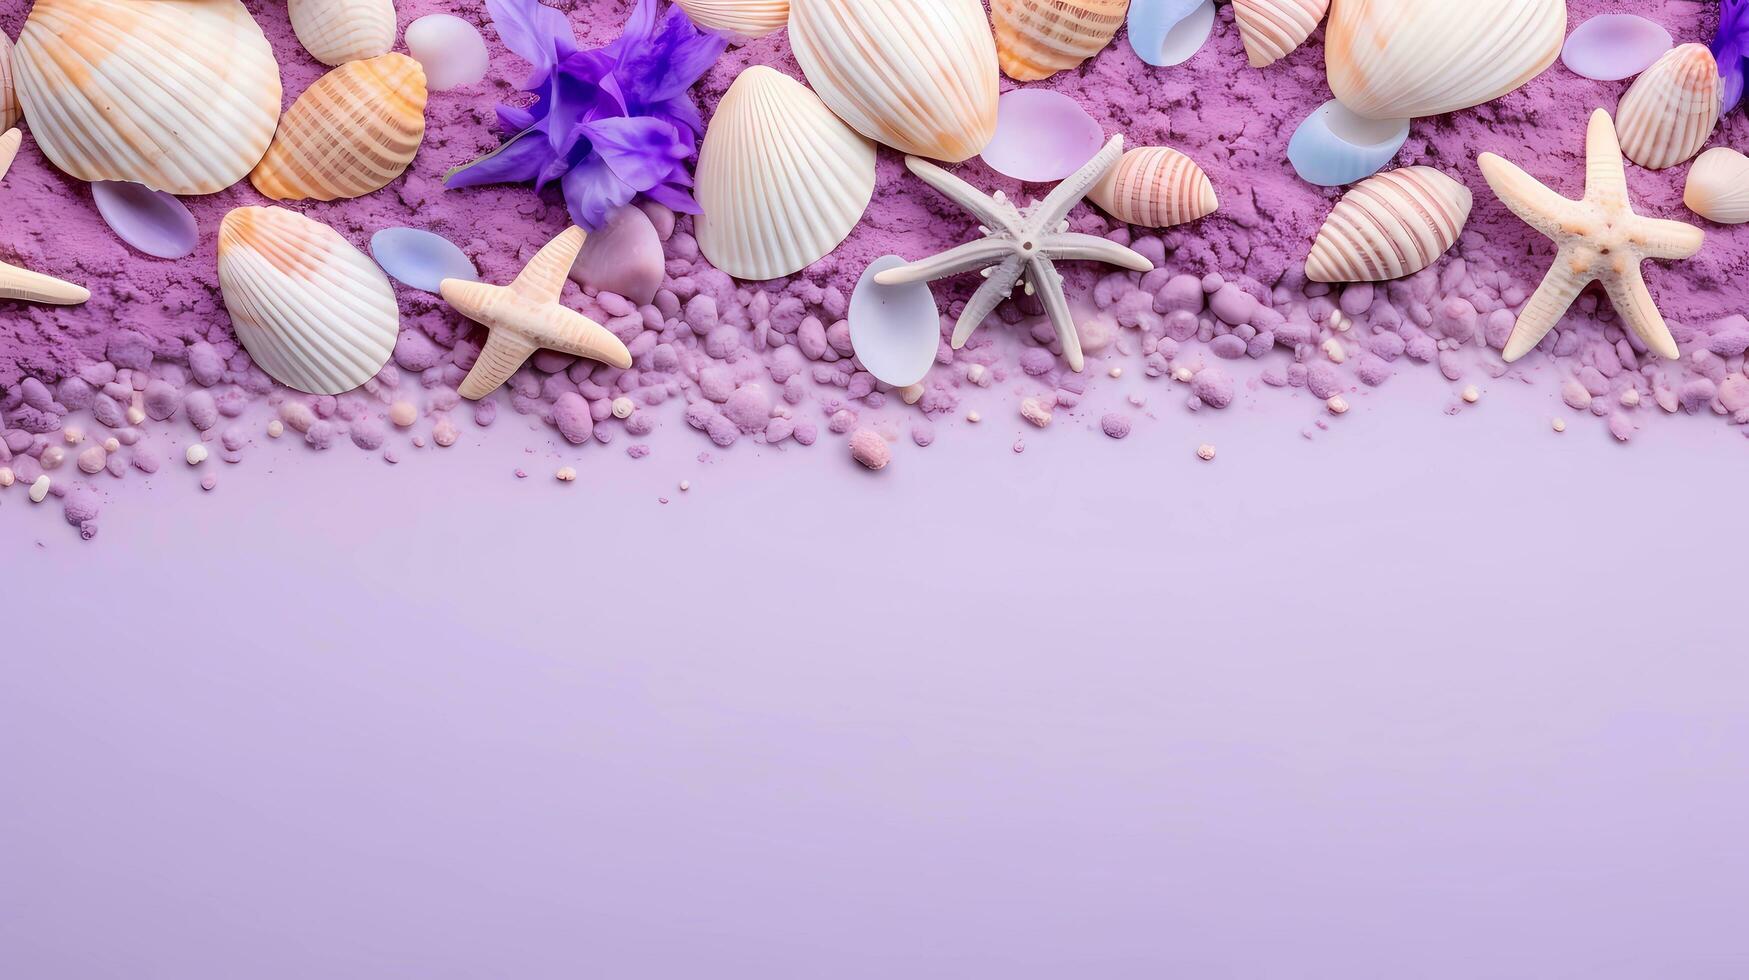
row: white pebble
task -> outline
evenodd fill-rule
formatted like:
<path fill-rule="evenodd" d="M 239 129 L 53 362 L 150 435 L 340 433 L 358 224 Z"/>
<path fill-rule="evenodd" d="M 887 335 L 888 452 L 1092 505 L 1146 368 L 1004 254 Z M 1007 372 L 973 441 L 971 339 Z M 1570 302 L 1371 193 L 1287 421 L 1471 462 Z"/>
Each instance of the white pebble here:
<path fill-rule="evenodd" d="M 1121 378 L 1123 374 L 1123 367 L 1113 366 L 1108 373 L 1111 378 L 1116 379 Z"/>
<path fill-rule="evenodd" d="M 48 475 L 44 474 L 39 476 L 29 489 L 29 499 L 34 503 L 41 503 L 47 496 L 52 482 Z"/>
<path fill-rule="evenodd" d="M 1346 348 L 1333 336 L 1325 341 L 1322 348 L 1326 355 L 1332 362 L 1340 364 L 1345 362 L 1347 358 Z"/>
<path fill-rule="evenodd" d="M 1327 406 L 1330 413 L 1334 415 L 1342 415 L 1346 413 L 1350 410 L 1350 406 L 1346 398 L 1339 394 L 1331 397 L 1327 402 Z"/>
<path fill-rule="evenodd" d="M 1182 383 L 1189 383 L 1194 377 L 1194 373 L 1187 367 L 1180 366 L 1173 369 L 1172 374 L 1173 379 Z"/>
<path fill-rule="evenodd" d="M 904 403 L 908 405 L 915 405 L 921 400 L 926 391 L 925 386 L 921 383 L 920 383 L 900 389 L 900 396 Z"/>
<path fill-rule="evenodd" d="M 975 423 L 981 422 L 981 414 L 975 410 L 972 410 L 967 413 L 966 418 L 968 422 Z"/>
<path fill-rule="evenodd" d="M 136 404 L 129 407 L 126 412 L 126 419 L 129 424 L 135 426 L 140 425 L 146 420 L 146 414 L 142 406 Z"/>
<path fill-rule="evenodd" d="M 13 485 L 16 479 L 14 471 L 8 467 L 0 467 L 0 488 L 9 487 Z"/>
<path fill-rule="evenodd" d="M 432 91 L 442 91 L 475 84 L 484 78 L 488 68 L 488 51 L 478 31 L 467 21 L 449 14 L 430 14 L 417 19 L 407 26 L 403 39 L 412 57 L 421 63 L 426 75 L 426 87 Z"/>
<path fill-rule="evenodd" d="M 611 413 L 615 418 L 622 419 L 630 417 L 635 410 L 635 404 L 629 397 L 621 396 L 614 399 L 611 404 Z"/>
<path fill-rule="evenodd" d="M 966 377 L 969 382 L 982 386 L 987 386 L 986 376 L 988 372 L 986 367 L 981 364 L 973 363 L 967 368 Z"/>
<path fill-rule="evenodd" d="M 678 485 L 680 490 L 684 492 L 690 490 L 690 482 L 686 480 L 682 480 Z"/>
<path fill-rule="evenodd" d="M 278 419 L 273 419 L 268 422 L 266 429 L 267 435 L 271 438 L 277 439 L 283 435 L 284 429 L 283 423 Z"/>
<path fill-rule="evenodd" d="M 1465 386 L 1461 394 L 1463 401 L 1470 404 L 1475 404 L 1481 399 L 1481 393 L 1475 385 Z"/>
<path fill-rule="evenodd" d="M 1558 417 L 1553 419 L 1552 426 L 1555 432 L 1560 433 L 1566 431 L 1567 425 L 1564 419 Z"/>
<path fill-rule="evenodd" d="M 82 429 L 76 426 L 68 426 L 63 431 L 63 435 L 65 440 L 68 445 L 76 445 L 83 441 L 84 437 L 84 433 Z"/>
<path fill-rule="evenodd" d="M 1636 388 L 1627 388 L 1620 395 L 1620 403 L 1623 407 L 1632 408 L 1638 407 L 1641 403 L 1641 396 Z"/>
<path fill-rule="evenodd" d="M 1202 444 L 1197 450 L 1197 456 L 1204 461 L 1213 461 L 1216 456 L 1216 448 L 1211 444 Z"/>
<path fill-rule="evenodd" d="M 572 482 L 576 480 L 577 476 L 577 472 L 574 467 L 566 466 L 558 469 L 555 475 L 558 480 L 562 482 Z"/>
<path fill-rule="evenodd" d="M 185 458 L 189 466 L 197 466 L 206 460 L 210 454 L 207 449 L 203 444 L 197 443 L 189 446 L 185 453 Z"/>
<path fill-rule="evenodd" d="M 122 444 L 116 437 L 112 436 L 104 440 L 103 447 L 107 453 L 113 453 L 118 452 Z"/>
<path fill-rule="evenodd" d="M 44 449 L 39 458 L 39 462 L 44 470 L 51 470 L 57 468 L 65 461 L 65 450 L 59 446 L 51 445 Z"/>

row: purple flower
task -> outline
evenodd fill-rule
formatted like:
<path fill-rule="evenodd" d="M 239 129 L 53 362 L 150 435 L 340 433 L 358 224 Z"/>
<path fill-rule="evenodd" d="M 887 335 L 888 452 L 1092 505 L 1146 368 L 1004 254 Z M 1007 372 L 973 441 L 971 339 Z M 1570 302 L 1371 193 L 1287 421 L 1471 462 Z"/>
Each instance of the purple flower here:
<path fill-rule="evenodd" d="M 507 48 L 532 64 L 533 72 L 521 89 L 538 97 L 528 109 L 502 105 L 497 108 L 499 126 L 510 137 L 494 152 L 447 175 L 445 187 L 458 188 L 488 184 L 533 182 L 538 192 L 557 181 L 574 222 L 588 230 L 599 229 L 609 212 L 641 195 L 681 213 L 698 213 L 686 162 L 696 156 L 705 123 L 687 92 L 727 48 L 724 36 L 700 32 L 677 5 L 658 18 L 659 0 L 638 0 L 620 38 L 601 49 L 581 50 L 565 15 L 534 0 L 486 0 L 487 9 Z"/>
<path fill-rule="evenodd" d="M 1736 107 L 1743 97 L 1745 86 L 1745 59 L 1749 57 L 1749 0 L 1722 0 L 1719 29 L 1712 47 L 1724 83 L 1723 104 L 1726 111 Z"/>

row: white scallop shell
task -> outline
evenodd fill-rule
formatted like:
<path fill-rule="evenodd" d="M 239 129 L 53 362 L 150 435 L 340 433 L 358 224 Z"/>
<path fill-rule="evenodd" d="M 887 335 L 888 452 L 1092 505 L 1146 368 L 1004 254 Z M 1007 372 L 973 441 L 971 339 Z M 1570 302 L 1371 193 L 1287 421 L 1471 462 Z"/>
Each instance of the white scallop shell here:
<path fill-rule="evenodd" d="M 752 40 L 768 35 L 785 26 L 789 16 L 790 0 L 675 0 L 697 26 L 737 38 Z"/>
<path fill-rule="evenodd" d="M 52 163 L 77 179 L 133 181 L 171 194 L 205 194 L 220 191 L 244 177 L 266 151 L 278 121 L 281 89 L 277 63 L 263 33 L 239 0 L 37 0 L 18 40 L 13 59 L 15 81 L 36 142 Z"/>
<path fill-rule="evenodd" d="M 376 57 L 388 53 L 394 45 L 396 34 L 396 11 L 392 0 L 287 0 L 288 12 L 293 29 L 299 41 L 312 57 L 326 65 L 335 66 L 348 62 Z"/>
<path fill-rule="evenodd" d="M 5 132 L 15 125 L 21 114 L 14 85 L 12 67 L 12 41 L 4 33 L 0 31 L 0 132 Z"/>
<path fill-rule="evenodd" d="M 239 339 L 257 365 L 284 385 L 310 394 L 337 394 L 355 389 L 375 376 L 391 357 L 398 333 L 398 310 L 392 286 L 377 265 L 327 225 L 279 207 L 245 207 L 229 211 L 221 225 L 218 246 L 218 274 L 223 298 Z"/>
<path fill-rule="evenodd" d="M 1695 213 L 1721 224 L 1749 224 L 1749 157 L 1729 147 L 1717 147 L 1702 154 L 1690 170 L 1683 202 Z"/>
<path fill-rule="evenodd" d="M 1685 44 L 1670 50 L 1641 75 L 1620 101 L 1616 118 L 1624 154 L 1646 169 L 1663 170 L 1688 161 L 1704 147 L 1719 121 L 1723 86 L 1715 58 L 1706 46 L 1698 44 Z"/>
<path fill-rule="evenodd" d="M 1165 228 L 1197 220 L 1218 209 L 1218 199 L 1211 182 L 1200 166 L 1179 151 L 1164 147 L 1141 147 L 1129 150 L 1089 193 L 1088 198 L 1103 210 L 1126 223 L 1151 228 Z"/>
<path fill-rule="evenodd" d="M 996 128 L 999 70 L 992 30 L 979 0 L 792 0 L 789 27 L 791 46 L 809 82 L 830 109 L 859 133 L 908 154 L 949 162 L 961 162 L 979 154 L 992 138 Z"/>
<path fill-rule="evenodd" d="M 1330 85 L 1335 96 L 1355 112 L 1376 120 L 1434 116 L 1489 102 L 1523 86 L 1554 63 L 1564 44 L 1567 13 L 1565 0 L 1335 0 L 1325 36 L 1325 56 Z"/>
<path fill-rule="evenodd" d="M 851 233 L 874 195 L 876 154 L 874 145 L 847 127 L 808 88 L 768 66 L 753 66 L 739 76 L 719 103 L 703 141 L 696 173 L 696 196 L 702 211 L 695 224 L 700 251 L 719 269 L 742 280 L 767 280 L 789 275 L 823 258 Z"/>
<path fill-rule="evenodd" d="M 1358 184 L 1340 201 L 1322 229 L 1306 263 L 1307 278 L 1319 282 L 1372 282 L 1400 279 L 1427 268 L 1456 243 L 1469 217 L 1473 201 L 1469 189 L 1444 173 L 1430 167 L 1416 166 L 1383 173 Z"/>
<path fill-rule="evenodd" d="M 1290 54 L 1308 39 L 1329 9 L 1330 0 L 1234 0 L 1233 6 L 1250 65 L 1255 68 L 1267 67 Z"/>
<path fill-rule="evenodd" d="M 1064 70 L 1073 69 L 1106 48 L 1125 21 L 1130 0 L 991 0 L 991 12 L 1000 65 L 1007 76 L 1020 81 L 1042 80 Z"/>

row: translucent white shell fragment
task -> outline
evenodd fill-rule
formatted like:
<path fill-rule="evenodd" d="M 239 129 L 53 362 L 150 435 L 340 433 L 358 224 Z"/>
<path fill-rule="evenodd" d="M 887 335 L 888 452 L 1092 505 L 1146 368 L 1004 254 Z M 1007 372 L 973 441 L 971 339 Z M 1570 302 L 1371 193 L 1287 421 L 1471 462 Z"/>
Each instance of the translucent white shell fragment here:
<path fill-rule="evenodd" d="M 1318 236 L 1306 264 L 1307 278 L 1319 282 L 1373 282 L 1399 279 L 1428 268 L 1457 241 L 1467 223 L 1473 202 L 1472 193 L 1462 184 L 1434 168 L 1417 166 L 1384 173 L 1360 183 L 1340 201 Z"/>
<path fill-rule="evenodd" d="M 1568 69 L 1581 76 L 1595 80 L 1612 81 L 1633 77 L 1643 71 L 1672 48 L 1674 43 L 1668 29 L 1646 18 L 1631 14 L 1606 14 L 1591 18 L 1572 32 L 1562 49 L 1562 60 Z"/>
<path fill-rule="evenodd" d="M 1704 152 L 1690 169 L 1683 201 L 1691 211 L 1714 222 L 1733 225 L 1749 223 L 1749 157 L 1729 147 L 1717 147 Z"/>
<path fill-rule="evenodd" d="M 1140 60 L 1155 67 L 1172 67 L 1186 62 L 1203 47 L 1211 35 L 1216 18 L 1215 0 L 1132 0 L 1128 17 L 1128 42 Z"/>
<path fill-rule="evenodd" d="M 1298 127 L 1289 142 L 1288 157 L 1299 176 L 1310 183 L 1322 186 L 1344 186 L 1377 173 L 1394 159 L 1410 136 L 1411 120 L 1375 120 L 1357 115 L 1333 98 L 1316 110 Z"/>
<path fill-rule="evenodd" d="M 396 34 L 396 11 L 392 0 L 287 0 L 289 18 L 299 41 L 312 57 L 326 65 L 335 66 L 348 62 L 376 57 L 388 53 L 393 47 Z"/>
<path fill-rule="evenodd" d="M 879 381 L 901 389 L 921 382 L 933 365 L 942 339 L 939 310 L 928 283 L 918 282 L 886 287 L 874 281 L 879 273 L 908 264 L 900 256 L 884 256 L 869 265 L 851 296 L 848 318 L 852 344 L 859 362 Z"/>
<path fill-rule="evenodd" d="M 1664 170 L 1690 160 L 1706 145 L 1720 117 L 1723 83 L 1711 50 L 1700 44 L 1684 44 L 1668 52 L 1639 77 L 1620 102 L 1616 118 L 1623 152 L 1629 159 L 1647 169 Z"/>

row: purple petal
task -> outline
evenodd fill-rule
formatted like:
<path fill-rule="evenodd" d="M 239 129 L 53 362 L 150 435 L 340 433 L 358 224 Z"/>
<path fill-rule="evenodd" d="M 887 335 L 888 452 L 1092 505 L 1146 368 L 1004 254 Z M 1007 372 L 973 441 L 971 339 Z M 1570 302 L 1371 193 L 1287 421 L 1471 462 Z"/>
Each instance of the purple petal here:
<path fill-rule="evenodd" d="M 562 186 L 565 199 L 573 221 L 586 230 L 592 231 L 601 227 L 610 211 L 631 201 L 637 192 L 617 177 L 599 156 L 593 156 L 565 175 Z"/>
<path fill-rule="evenodd" d="M 680 142 L 673 126 L 663 121 L 649 118 L 625 118 L 604 119 L 584 127 L 595 150 L 619 178 L 637 190 L 646 190 L 663 181 L 685 155 L 685 148 Z"/>
<path fill-rule="evenodd" d="M 576 39 L 563 13 L 532 0 L 486 0 L 486 6 L 505 46 L 543 72 L 550 70 L 561 57 L 576 49 Z"/>
<path fill-rule="evenodd" d="M 477 161 L 451 171 L 445 179 L 444 187 L 453 189 L 500 183 L 520 183 L 534 180 L 543 168 L 552 158 L 552 152 L 544 140 L 531 130 L 520 134 Z"/>
<path fill-rule="evenodd" d="M 649 189 L 644 194 L 650 199 L 667 207 L 676 212 L 696 215 L 702 213 L 702 209 L 687 190 L 668 182 Z"/>

